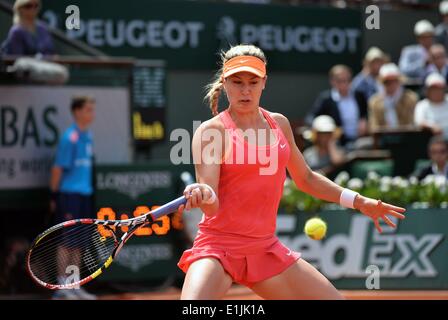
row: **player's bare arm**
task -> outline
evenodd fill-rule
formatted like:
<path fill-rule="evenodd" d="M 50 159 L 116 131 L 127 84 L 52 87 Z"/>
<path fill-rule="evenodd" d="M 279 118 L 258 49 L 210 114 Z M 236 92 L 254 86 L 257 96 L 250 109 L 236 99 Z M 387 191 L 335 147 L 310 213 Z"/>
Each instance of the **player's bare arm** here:
<path fill-rule="evenodd" d="M 225 128 L 217 116 L 200 125 L 194 134 L 192 144 L 193 161 L 194 161 L 197 184 L 190 185 L 183 191 L 188 200 L 185 206 L 180 207 L 180 212 L 196 207 L 200 207 L 203 212 L 207 215 L 214 215 L 217 211 L 219 207 L 219 201 L 218 188 L 220 172 L 220 167 L 225 151 Z M 216 193 L 216 200 L 209 204 L 205 203 L 213 197 L 212 190 Z"/>

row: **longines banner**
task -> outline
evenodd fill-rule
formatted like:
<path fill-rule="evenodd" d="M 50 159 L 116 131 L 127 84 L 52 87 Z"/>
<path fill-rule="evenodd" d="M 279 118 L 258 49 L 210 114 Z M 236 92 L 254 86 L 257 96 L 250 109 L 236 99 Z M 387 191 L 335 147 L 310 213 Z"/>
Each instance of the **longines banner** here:
<path fill-rule="evenodd" d="M 159 164 L 98 166 L 96 173 L 96 195 L 97 219 L 124 219 L 136 216 L 143 212 L 147 212 L 151 207 L 164 204 L 178 197 L 183 187 L 180 178 L 181 173 L 188 170 L 192 171 L 192 166 L 182 165 L 176 166 L 166 163 Z M 116 260 L 100 279 L 106 281 L 110 280 L 125 281 L 139 281 L 147 279 L 158 279 L 162 280 L 172 277 L 176 277 L 179 272 L 176 263 L 185 245 L 181 240 L 183 225 L 180 214 L 174 213 L 157 220 L 153 225 L 143 227 L 137 231 L 131 240 L 123 248 Z"/>
<path fill-rule="evenodd" d="M 272 5 L 226 4 L 186 1 L 150 1 L 128 0 L 125 5 L 120 1 L 97 0 L 93 1 L 83 0 L 76 1 L 80 14 L 80 29 L 66 30 L 65 23 L 68 16 L 65 12 L 67 6 L 73 4 L 70 0 L 51 1 L 43 0 L 42 18 L 51 25 L 64 31 L 71 38 L 84 41 L 88 44 L 114 56 L 131 56 L 147 59 L 165 59 L 170 69 L 215 69 L 219 50 L 228 48 L 230 44 L 251 43 L 259 46 L 267 53 L 271 70 L 280 71 L 301 71 L 326 72 L 334 64 L 343 63 L 356 67 L 361 59 L 362 27 L 361 12 L 356 10 L 342 10 L 326 8 L 313 8 Z"/>
<path fill-rule="evenodd" d="M 180 186 L 180 175 L 188 166 L 174 166 L 168 163 L 159 164 L 129 165 L 101 165 L 96 167 L 96 199 L 98 207 L 116 207 L 132 209 L 141 205 L 159 205 L 178 197 L 177 190 Z"/>

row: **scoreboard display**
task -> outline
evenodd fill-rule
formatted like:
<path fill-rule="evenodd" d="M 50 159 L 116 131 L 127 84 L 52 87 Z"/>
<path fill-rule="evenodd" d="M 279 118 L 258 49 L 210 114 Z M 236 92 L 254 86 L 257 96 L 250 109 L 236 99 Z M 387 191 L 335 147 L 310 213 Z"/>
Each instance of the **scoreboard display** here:
<path fill-rule="evenodd" d="M 165 129 L 167 101 L 166 92 L 166 66 L 164 61 L 156 60 L 138 60 L 134 67 L 132 74 L 132 88 L 131 92 L 132 102 L 132 135 L 134 142 L 137 146 L 147 146 L 159 141 L 164 141 L 166 134 L 166 127 Z"/>
<path fill-rule="evenodd" d="M 151 163 L 135 164 L 123 165 L 97 165 L 96 170 L 96 186 L 95 201 L 96 213 L 95 218 L 103 220 L 120 220 L 137 217 L 153 209 L 178 197 L 183 187 L 180 179 L 181 173 L 187 170 L 192 170 L 190 166 L 184 165 L 174 166 L 169 163 Z M 176 264 L 187 245 L 184 240 L 184 226 L 181 215 L 178 211 L 171 214 L 161 217 L 152 223 L 139 228 L 133 236 L 120 252 L 115 261 L 99 279 L 99 281 L 127 281 L 162 280 L 183 275 Z M 126 232 L 127 226 L 119 226 L 122 232 Z M 105 231 L 104 236 L 110 235 Z"/>

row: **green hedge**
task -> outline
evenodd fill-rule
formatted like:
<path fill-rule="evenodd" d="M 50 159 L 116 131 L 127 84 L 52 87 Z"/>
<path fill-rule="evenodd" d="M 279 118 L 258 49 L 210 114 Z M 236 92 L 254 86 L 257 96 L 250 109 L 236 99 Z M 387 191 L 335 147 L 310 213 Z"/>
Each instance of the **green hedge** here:
<path fill-rule="evenodd" d="M 389 203 L 405 207 L 422 208 L 448 208 L 448 181 L 445 177 L 428 176 L 420 182 L 415 176 L 408 179 L 400 177 L 379 176 L 376 172 L 371 171 L 364 180 L 357 178 L 350 178 L 348 172 L 342 172 L 333 180 L 340 186 L 349 188 L 358 192 L 365 196 L 382 200 Z M 298 190 L 294 182 L 288 178 L 285 182 L 283 195 L 280 206 L 283 209 L 288 212 L 297 211 L 315 211 L 334 208 L 337 204 L 332 204 L 315 198 Z"/>

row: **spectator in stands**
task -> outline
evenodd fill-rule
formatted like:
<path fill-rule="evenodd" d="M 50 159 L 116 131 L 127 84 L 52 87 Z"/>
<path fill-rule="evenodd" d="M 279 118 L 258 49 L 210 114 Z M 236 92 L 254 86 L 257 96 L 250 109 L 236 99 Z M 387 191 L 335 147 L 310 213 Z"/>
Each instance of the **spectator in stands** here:
<path fill-rule="evenodd" d="M 432 73 L 425 79 L 426 94 L 426 98 L 418 102 L 415 109 L 414 120 L 417 126 L 431 130 L 434 135 L 443 135 L 448 139 L 448 101 L 445 94 L 446 86 L 446 79 L 437 73 Z"/>
<path fill-rule="evenodd" d="M 321 92 L 316 101 L 312 109 L 306 117 L 306 121 L 310 126 L 315 118 L 320 115 L 328 115 L 333 118 L 337 127 L 342 128 L 343 132 L 340 141 L 346 148 L 351 149 L 354 147 L 354 143 L 358 137 L 363 136 L 367 133 L 367 102 L 362 93 L 350 90 L 351 84 L 352 73 L 350 68 L 344 65 L 337 65 L 332 67 L 329 73 L 330 82 L 332 89 Z"/>
<path fill-rule="evenodd" d="M 417 94 L 410 90 L 402 88 L 403 78 L 397 66 L 393 63 L 389 63 L 382 66 L 379 73 L 379 77 L 385 88 L 384 93 L 379 93 L 373 96 L 369 101 L 369 113 L 368 118 L 370 131 L 374 131 L 378 129 L 387 128 L 395 128 L 406 125 L 414 125 L 414 111 L 418 98 Z"/>
<path fill-rule="evenodd" d="M 430 61 L 429 49 L 433 43 L 434 37 L 434 26 L 427 20 L 420 20 L 415 24 L 414 33 L 417 39 L 417 44 L 407 46 L 402 49 L 399 61 L 399 67 L 402 73 L 407 77 L 419 83 L 423 83 L 426 68 Z"/>
<path fill-rule="evenodd" d="M 448 80 L 448 62 L 446 56 L 446 51 L 443 45 L 439 44 L 435 44 L 431 46 L 430 50 L 430 54 L 431 64 L 427 66 L 425 78 L 430 74 L 434 72 L 436 72 L 442 75 L 445 79 L 446 80 Z"/>
<path fill-rule="evenodd" d="M 47 55 L 51 55 L 55 54 L 54 44 L 51 36 L 46 27 L 41 23 L 36 20 L 40 9 L 40 0 L 16 0 L 14 6 L 14 10 L 13 25 L 10 30 L 6 39 L 2 46 L 2 53 L 12 55 L 22 55 L 33 56 L 37 54 Z"/>
<path fill-rule="evenodd" d="M 367 52 L 364 59 L 363 64 L 363 68 L 361 72 L 353 79 L 352 84 L 352 90 L 362 92 L 364 95 L 367 102 L 370 98 L 370 97 L 377 93 L 377 92 L 382 91 L 382 87 L 377 78 L 378 78 L 379 71 L 382 65 L 387 61 L 387 57 L 383 51 L 376 47 L 371 47 Z"/>
<path fill-rule="evenodd" d="M 445 50 L 448 50 L 448 1 L 442 1 L 439 5 L 439 11 L 442 17 L 442 22 L 437 25 L 435 29 L 435 38 L 436 42 L 444 46 Z"/>
<path fill-rule="evenodd" d="M 52 201 L 51 206 L 55 214 L 55 224 L 68 220 L 83 218 L 91 218 L 93 214 L 93 203 L 92 199 L 93 189 L 93 168 L 92 135 L 89 128 L 94 119 L 95 111 L 95 102 L 93 98 L 86 96 L 81 96 L 72 98 L 71 111 L 74 118 L 74 123 L 66 130 L 62 136 L 58 146 L 54 165 L 51 172 L 50 188 Z M 71 298 L 92 299 L 96 298 L 81 288 L 76 290 L 60 290 L 56 292 L 55 298 Z M 77 248 L 71 248 L 70 254 L 66 248 L 61 247 L 59 257 L 73 257 L 75 260 L 78 255 L 72 252 Z M 59 282 L 65 281 L 64 275 L 59 275 Z M 73 264 L 78 266 L 78 262 L 74 261 Z"/>
<path fill-rule="evenodd" d="M 345 158 L 343 150 L 337 145 L 337 143 L 339 132 L 333 119 L 327 115 L 322 115 L 314 118 L 312 125 L 312 139 L 313 145 L 305 150 L 303 154 L 306 161 L 312 170 L 330 169 L 332 166 L 336 166 L 344 162 Z"/>
<path fill-rule="evenodd" d="M 446 140 L 441 136 L 434 136 L 430 141 L 428 147 L 428 152 L 431 162 L 428 166 L 423 168 L 418 172 L 417 176 L 419 180 L 423 180 L 428 175 L 442 176 L 448 179 L 448 145 Z"/>

